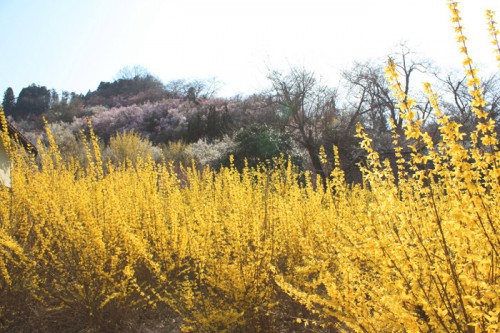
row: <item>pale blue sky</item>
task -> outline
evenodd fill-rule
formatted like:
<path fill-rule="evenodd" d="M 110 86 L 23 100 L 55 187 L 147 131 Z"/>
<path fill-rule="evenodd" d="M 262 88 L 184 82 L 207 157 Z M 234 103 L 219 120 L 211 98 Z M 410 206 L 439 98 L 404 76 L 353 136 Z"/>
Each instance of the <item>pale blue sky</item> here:
<path fill-rule="evenodd" d="M 407 40 L 413 51 L 434 60 L 439 67 L 460 67 L 461 61 L 449 17 L 446 0 L 186 0 L 0 0 L 0 43 L 2 50 L 0 65 L 0 92 L 11 86 L 17 96 L 22 88 L 34 83 L 52 88 L 82 93 L 96 89 L 100 81 L 111 81 L 120 69 L 126 66 L 142 65 L 165 82 L 175 79 L 216 77 L 225 84 L 220 94 L 227 96 L 256 92 L 265 86 L 267 68 L 286 68 L 292 66 L 305 66 L 335 84 L 340 70 L 346 68 L 355 61 L 385 57 L 402 41 Z M 484 13 L 486 8 L 495 10 L 500 14 L 500 0 L 462 0 L 465 33 L 469 37 L 473 59 L 488 71 L 495 70 L 494 54 L 488 40 Z"/>

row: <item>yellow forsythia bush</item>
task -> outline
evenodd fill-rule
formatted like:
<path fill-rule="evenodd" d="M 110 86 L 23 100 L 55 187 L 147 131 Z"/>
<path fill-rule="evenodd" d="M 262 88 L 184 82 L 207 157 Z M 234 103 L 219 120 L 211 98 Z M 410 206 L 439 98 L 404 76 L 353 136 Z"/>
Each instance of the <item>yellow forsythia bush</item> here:
<path fill-rule="evenodd" d="M 411 142 L 411 160 L 407 163 L 401 153 L 403 147 L 396 148 L 397 166 L 396 175 L 388 161 L 381 162 L 378 154 L 370 146 L 371 141 L 358 126 L 358 134 L 368 155 L 367 165 L 362 168 L 364 176 L 364 188 L 348 188 L 343 184 L 341 170 L 334 170 L 326 191 L 333 194 L 322 199 L 321 211 L 310 228 L 313 232 L 300 240 L 304 261 L 293 268 L 296 274 L 283 274 L 274 269 L 277 284 L 314 313 L 320 313 L 320 325 L 334 324 L 338 331 L 385 332 L 498 332 L 500 317 L 499 231 L 500 223 L 500 153 L 494 120 L 486 113 L 481 84 L 468 52 L 456 2 L 449 3 L 468 80 L 467 85 L 472 98 L 472 109 L 479 121 L 467 147 L 461 143 L 465 134 L 460 132 L 460 127 L 440 111 L 436 95 L 429 84 L 425 84 L 425 89 L 439 125 L 441 141 L 435 144 L 429 135 L 420 129 L 421 121 L 415 118 L 415 100 L 405 94 L 403 86 L 398 80 L 395 64 L 390 60 L 385 72 L 395 96 L 399 101 L 398 107 L 405 122 L 405 140 Z M 492 12 L 488 11 L 489 28 L 500 65 L 500 48 Z M 399 136 L 394 132 L 394 146 L 398 147 Z"/>
<path fill-rule="evenodd" d="M 436 95 L 429 84 L 425 88 L 440 125 L 441 141 L 436 143 L 421 129 L 413 111 L 414 101 L 403 93 L 393 62 L 389 62 L 386 73 L 405 121 L 405 141 L 412 143 L 413 155 L 408 162 L 401 154 L 402 147 L 396 148 L 397 168 L 381 160 L 361 127 L 357 131 L 368 157 L 363 169 L 364 184 L 352 186 L 346 184 L 338 162 L 326 184 L 307 173 L 300 173 L 284 157 L 271 167 L 245 168 L 240 172 L 234 167 L 200 170 L 194 165 L 184 168 L 139 157 L 132 163 L 104 163 L 93 131 L 85 144 L 86 163 L 64 162 L 48 130 L 49 147 L 39 149 L 39 161 L 17 151 L 7 135 L 5 118 L 1 116 L 4 130 L 1 138 L 12 159 L 12 188 L 0 188 L 0 331 L 27 332 L 111 332 L 120 331 L 269 332 L 292 331 L 329 332 L 498 332 L 500 312 L 500 222 L 500 152 L 493 122 L 484 111 L 484 102 L 476 72 L 463 43 L 464 61 L 478 124 L 467 147 L 461 144 L 460 127 L 440 112 Z M 459 42 L 465 43 L 455 2 L 450 3 Z M 490 31 L 495 40 L 497 35 L 492 16 L 489 12 Z M 396 147 L 401 138 L 394 132 Z"/>

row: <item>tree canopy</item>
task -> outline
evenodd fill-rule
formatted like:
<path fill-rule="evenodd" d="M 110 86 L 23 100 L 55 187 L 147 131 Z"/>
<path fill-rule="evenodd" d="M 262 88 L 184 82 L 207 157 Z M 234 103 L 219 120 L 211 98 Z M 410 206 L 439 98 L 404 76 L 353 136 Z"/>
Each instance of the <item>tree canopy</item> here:
<path fill-rule="evenodd" d="M 4 95 L 2 105 L 4 111 L 6 115 L 12 115 L 13 112 L 15 107 L 15 96 L 12 88 L 8 87 L 5 92 Z"/>
<path fill-rule="evenodd" d="M 41 115 L 49 110 L 49 107 L 51 98 L 51 94 L 47 87 L 34 84 L 29 86 L 22 89 L 17 99 L 14 115 L 16 118 L 18 117 L 30 115 Z"/>

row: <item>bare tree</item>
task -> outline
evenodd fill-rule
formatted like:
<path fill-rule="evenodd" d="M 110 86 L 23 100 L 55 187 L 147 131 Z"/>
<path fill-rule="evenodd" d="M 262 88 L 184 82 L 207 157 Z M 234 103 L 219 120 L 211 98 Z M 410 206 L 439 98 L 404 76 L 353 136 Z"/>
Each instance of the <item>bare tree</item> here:
<path fill-rule="evenodd" d="M 175 80 L 169 81 L 166 85 L 166 89 L 175 97 L 186 97 L 193 102 L 197 103 L 199 99 L 207 99 L 215 97 L 215 96 L 222 87 L 222 83 L 215 78 L 210 78 L 208 79 L 197 79 L 189 81 L 182 79 Z"/>
<path fill-rule="evenodd" d="M 348 108 L 352 114 L 350 122 L 347 127 L 350 128 L 354 127 L 356 123 L 362 121 L 367 128 L 374 132 L 380 132 L 387 131 L 388 127 L 388 118 L 391 118 L 397 126 L 402 124 L 396 108 L 396 103 L 391 94 L 390 90 L 384 77 L 383 67 L 367 62 L 365 63 L 355 63 L 352 69 L 343 72 L 342 76 L 348 83 L 350 96 L 348 96 Z"/>
<path fill-rule="evenodd" d="M 271 71 L 268 75 L 271 85 L 271 89 L 270 93 L 281 126 L 289 132 L 292 136 L 307 152 L 315 172 L 324 178 L 325 175 L 319 155 L 320 141 L 326 124 L 335 116 L 336 110 L 335 106 L 336 92 L 325 85 L 311 72 L 301 68 L 292 68 L 288 73 L 284 73 L 277 71 Z"/>
<path fill-rule="evenodd" d="M 472 97 L 466 84 L 468 78 L 452 73 L 450 73 L 445 76 L 436 75 L 443 85 L 441 94 L 443 107 L 447 113 L 455 121 L 462 125 L 465 132 L 470 133 L 474 130 L 478 120 L 472 109 Z M 497 122 L 497 134 L 499 131 L 498 121 L 500 120 L 500 77 L 495 73 L 490 76 L 481 80 L 484 98 L 487 103 L 484 110 L 489 114 L 489 117 Z"/>
<path fill-rule="evenodd" d="M 391 150 L 390 128 L 389 124 L 390 120 L 395 124 L 398 134 L 403 134 L 403 119 L 397 106 L 397 102 L 393 96 L 384 74 L 384 64 L 375 64 L 371 61 L 363 63 L 355 63 L 351 70 L 343 71 L 342 75 L 347 84 L 348 93 L 346 111 L 351 115 L 348 128 L 352 128 L 358 122 L 362 122 L 372 136 L 377 150 Z M 417 99 L 416 109 L 418 118 L 424 122 L 428 120 L 431 113 L 430 103 L 419 89 L 415 89 L 413 81 L 419 81 L 415 77 L 416 73 L 423 74 L 428 72 L 430 65 L 428 61 L 418 61 L 412 59 L 412 54 L 408 48 L 403 45 L 400 52 L 391 55 L 400 76 L 400 81 L 407 98 L 412 97 Z"/>
<path fill-rule="evenodd" d="M 144 67 L 142 66 L 136 65 L 134 66 L 126 66 L 120 69 L 116 75 L 115 76 L 115 81 L 120 79 L 125 80 L 131 80 L 135 78 L 144 78 L 151 75 L 148 70 Z"/>

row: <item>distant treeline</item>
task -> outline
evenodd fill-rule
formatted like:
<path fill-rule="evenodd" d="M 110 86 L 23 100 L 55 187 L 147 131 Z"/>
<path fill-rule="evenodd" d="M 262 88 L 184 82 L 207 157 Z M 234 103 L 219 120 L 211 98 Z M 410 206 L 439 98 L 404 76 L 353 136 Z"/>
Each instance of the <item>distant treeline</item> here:
<path fill-rule="evenodd" d="M 248 163 L 255 164 L 283 154 L 291 156 L 298 165 L 324 177 L 330 172 L 333 163 L 332 146 L 338 146 L 341 164 L 349 181 L 360 181 L 358 165 L 366 158 L 355 137 L 356 125 L 361 123 L 372 139 L 373 148 L 385 158 L 394 159 L 393 132 L 402 134 L 404 123 L 395 100 L 384 77 L 384 63 L 369 61 L 354 63 L 351 68 L 342 72 L 342 80 L 337 87 L 328 86 L 314 73 L 302 68 L 292 68 L 285 72 L 271 70 L 268 74 L 269 88 L 249 96 L 216 97 L 220 84 L 215 80 L 177 80 L 166 83 L 139 67 L 122 70 L 115 81 L 101 82 L 96 90 L 81 94 L 65 91 L 60 94 L 53 89 L 34 84 L 22 89 L 16 97 L 11 87 L 4 92 L 3 107 L 5 112 L 33 141 L 43 136 L 43 117 L 48 121 L 62 150 L 70 156 L 78 153 L 80 131 L 86 127 L 89 118 L 104 147 L 119 133 L 132 132 L 163 152 L 163 157 L 187 161 L 193 158 L 202 163 L 214 166 L 227 162 L 229 154 L 234 154 L 236 165 L 243 165 L 246 157 Z M 477 118 L 473 112 L 465 78 L 455 73 L 444 73 L 432 67 L 429 62 L 416 59 L 408 48 L 404 47 L 394 58 L 405 92 L 416 97 L 415 112 L 425 131 L 437 140 L 437 124 L 431 106 L 421 87 L 422 74 L 433 83 L 440 94 L 442 111 L 460 124 L 464 133 L 470 133 L 477 123 Z M 487 103 L 486 108 L 492 119 L 498 120 L 500 109 L 500 81 L 497 74 L 482 79 L 483 90 Z M 328 164 L 320 161 L 319 153 L 321 146 L 326 148 Z M 464 143 L 471 139 L 465 134 Z M 172 151 L 175 142 L 177 152 Z"/>

